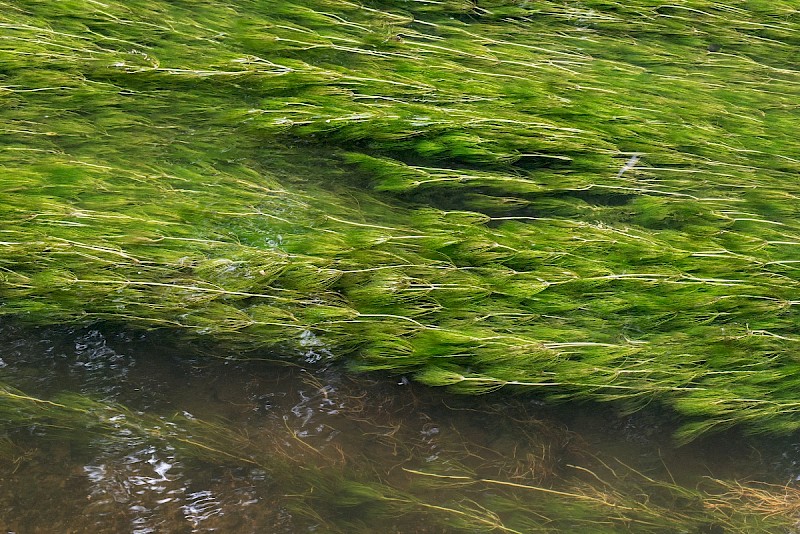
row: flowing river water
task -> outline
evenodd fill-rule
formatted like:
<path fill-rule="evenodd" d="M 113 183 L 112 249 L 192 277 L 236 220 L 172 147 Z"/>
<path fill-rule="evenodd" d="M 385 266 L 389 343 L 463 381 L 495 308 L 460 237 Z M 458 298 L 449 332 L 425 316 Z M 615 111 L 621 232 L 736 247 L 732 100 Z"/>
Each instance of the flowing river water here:
<path fill-rule="evenodd" d="M 798 532 L 800 513 L 800 335 L 800 162 L 797 53 L 800 17 L 796 2 L 622 2 L 554 0 L 249 0 L 202 2 L 183 0 L 0 0 L 0 533 L 488 532 L 745 534 Z"/>
<path fill-rule="evenodd" d="M 533 485 L 555 492 L 564 479 L 585 475 L 602 463 L 613 473 L 623 467 L 646 476 L 668 476 L 686 485 L 705 476 L 785 482 L 800 473 L 798 445 L 748 442 L 723 436 L 677 448 L 671 445 L 669 416 L 646 411 L 625 417 L 591 405 L 559 411 L 541 406 L 536 400 L 503 396 L 463 397 L 413 384 L 402 376 L 353 376 L 330 361 L 330 355 L 310 338 L 304 354 L 290 356 L 303 365 L 277 360 L 274 354 L 237 354 L 222 348 L 180 343 L 163 335 L 101 329 L 31 328 L 5 322 L 0 331 L 0 367 L 9 384 L 42 397 L 69 392 L 131 410 L 110 419 L 157 413 L 157 428 L 169 429 L 182 421 L 210 421 L 246 440 L 250 456 L 289 459 L 269 466 L 191 457 L 165 439 L 153 439 L 121 427 L 115 435 L 37 422 L 10 433 L 0 459 L 0 523 L 4 531 L 19 533 L 303 532 L 335 532 L 340 522 L 358 522 L 364 532 L 450 532 L 460 528 L 425 523 L 412 515 L 370 517 L 362 507 L 328 505 L 326 496 L 298 505 L 318 484 L 294 482 L 292 471 L 358 473 L 359 480 L 412 490 L 428 502 L 479 501 L 488 491 L 459 483 L 464 474 L 503 484 Z M 436 488 L 413 487 L 408 479 L 433 473 L 451 478 Z"/>

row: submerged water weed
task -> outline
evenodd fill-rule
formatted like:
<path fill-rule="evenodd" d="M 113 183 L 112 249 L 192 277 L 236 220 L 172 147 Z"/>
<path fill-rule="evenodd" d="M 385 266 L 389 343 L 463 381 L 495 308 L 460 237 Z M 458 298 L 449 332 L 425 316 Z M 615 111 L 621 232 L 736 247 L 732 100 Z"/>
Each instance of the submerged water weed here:
<path fill-rule="evenodd" d="M 138 327 L 171 328 L 248 348 L 270 344 L 302 345 L 311 335 L 357 368 L 413 372 L 420 381 L 474 394 L 512 386 L 552 400 L 614 401 L 629 410 L 656 401 L 686 417 L 681 440 L 737 424 L 755 432 L 790 432 L 800 427 L 795 351 L 798 345 L 798 144 L 793 131 L 799 82 L 791 56 L 797 45 L 798 11 L 786 3 L 724 5 L 688 1 L 667 5 L 536 2 L 305 2 L 167 3 L 145 0 L 105 3 L 24 1 L 0 4 L 0 84 L 4 194 L 0 200 L 0 311 L 40 323 L 114 321 Z"/>
<path fill-rule="evenodd" d="M 420 527 L 460 532 L 558 532 L 578 528 L 590 532 L 663 532 L 665 528 L 685 531 L 712 528 L 738 533 L 771 531 L 792 526 L 800 502 L 795 488 L 704 479 L 693 490 L 674 483 L 667 472 L 643 473 L 617 461 L 594 457 L 583 450 L 579 440 L 564 430 L 522 412 L 523 419 L 510 421 L 501 416 L 519 412 L 520 406 L 510 402 L 494 408 L 477 402 L 468 411 L 482 411 L 491 428 L 474 434 L 465 424 L 439 425 L 446 418 L 424 411 L 432 405 L 408 406 L 409 394 L 368 392 L 344 385 L 334 388 L 309 373 L 305 400 L 335 399 L 341 423 L 354 426 L 352 435 L 373 443 L 372 447 L 300 434 L 302 422 L 283 419 L 285 429 L 271 426 L 265 419 L 245 433 L 224 422 L 208 423 L 187 413 L 166 417 L 75 394 L 62 394 L 50 399 L 37 398 L 6 386 L 0 389 L 1 427 L 8 437 L 0 441 L 0 465 L 13 480 L 52 462 L 40 458 L 42 451 L 29 447 L 31 432 L 37 436 L 36 446 L 46 450 L 51 441 L 79 456 L 90 479 L 95 474 L 88 501 L 69 502 L 73 510 L 127 529 L 126 517 L 138 509 L 153 524 L 182 528 L 191 517 L 170 520 L 170 506 L 147 508 L 136 504 L 160 497 L 161 503 L 182 501 L 164 487 L 186 483 L 178 472 L 193 464 L 212 464 L 217 478 L 237 479 L 237 475 L 218 476 L 229 469 L 252 473 L 247 492 L 270 518 L 270 509 L 290 511 L 295 528 L 304 521 L 330 532 L 370 532 L 379 524 L 391 524 L 400 531 L 415 531 Z M 118 464 L 142 463 L 159 473 L 158 488 L 134 487 L 135 493 L 120 492 L 113 519 L 103 512 L 103 493 L 115 490 L 109 479 L 127 476 Z M 510 436 L 503 424 L 513 424 L 512 442 L 487 447 L 483 437 Z M 66 529 L 71 527 L 69 509 L 58 515 Z M 422 434 L 410 420 L 429 418 Z M 364 402 L 380 403 L 381 410 L 365 409 Z M 17 509 L 5 519 L 15 521 Z M 190 471 L 202 479 L 202 470 Z M 191 487 L 205 488 L 198 480 Z"/>

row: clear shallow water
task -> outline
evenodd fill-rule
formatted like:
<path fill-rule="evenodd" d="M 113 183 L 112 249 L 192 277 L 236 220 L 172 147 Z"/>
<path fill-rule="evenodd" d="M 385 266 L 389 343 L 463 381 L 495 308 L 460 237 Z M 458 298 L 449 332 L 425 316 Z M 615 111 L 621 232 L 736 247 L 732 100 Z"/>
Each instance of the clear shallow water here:
<path fill-rule="evenodd" d="M 460 483 L 464 474 L 492 481 L 558 488 L 602 463 L 619 462 L 650 476 L 668 475 L 688 485 L 702 476 L 784 482 L 795 476 L 797 451 L 790 443 L 757 443 L 729 435 L 677 449 L 670 446 L 668 416 L 645 412 L 624 418 L 587 406 L 566 411 L 547 410 L 535 401 L 496 396 L 462 397 L 408 383 L 405 377 L 354 377 L 330 363 L 324 350 L 309 341 L 303 356 L 308 362 L 304 367 L 275 360 L 269 355 L 248 355 L 252 361 L 231 361 L 222 349 L 183 345 L 161 335 L 81 329 L 31 329 L 3 323 L 0 333 L 3 381 L 41 399 L 66 390 L 128 407 L 132 412 L 108 416 L 120 429 L 107 435 L 40 423 L 9 431 L 0 451 L 0 527 L 16 533 L 85 532 L 328 532 L 340 522 L 358 520 L 367 532 L 448 532 L 460 529 L 426 523 L 414 517 L 346 517 L 367 513 L 361 507 L 337 507 L 313 496 L 317 483 L 296 480 L 304 472 L 337 473 L 411 492 L 425 502 L 465 501 L 486 498 L 486 489 Z M 197 457 L 155 434 L 141 436 L 121 423 L 138 415 L 153 417 L 165 437 L 179 421 L 210 420 L 244 438 L 238 455 L 280 459 L 273 468 Z M 443 487 L 420 484 L 421 473 L 437 473 L 453 481 Z"/>

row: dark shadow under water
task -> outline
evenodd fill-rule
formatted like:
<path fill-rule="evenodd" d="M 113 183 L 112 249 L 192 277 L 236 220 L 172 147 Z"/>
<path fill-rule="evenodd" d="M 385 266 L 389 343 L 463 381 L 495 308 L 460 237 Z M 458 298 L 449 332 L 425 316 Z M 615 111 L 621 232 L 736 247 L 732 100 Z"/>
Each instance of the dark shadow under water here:
<path fill-rule="evenodd" d="M 654 410 L 621 417 L 608 408 L 586 405 L 549 408 L 529 398 L 500 395 L 465 397 L 413 384 L 405 377 L 352 375 L 341 369 L 322 348 L 313 346 L 283 362 L 263 353 L 262 358 L 237 361 L 221 347 L 199 349 L 157 333 L 135 333 L 105 329 L 32 328 L 0 322 L 0 382 L 40 398 L 71 391 L 104 402 L 122 404 L 136 414 L 155 414 L 167 421 L 176 413 L 185 420 L 215 421 L 248 440 L 260 455 L 292 458 L 286 469 L 350 470 L 364 479 L 409 490 L 408 473 L 429 471 L 457 478 L 457 474 L 553 487 L 580 466 L 591 465 L 597 457 L 614 458 L 643 473 L 668 472 L 675 480 L 689 484 L 702 475 L 731 479 L 754 479 L 785 483 L 800 472 L 800 445 L 796 442 L 755 442 L 729 433 L 679 448 L 671 446 L 669 417 Z M 325 532 L 340 512 L 321 508 L 299 516 L 289 505 L 298 489 L 286 486 L 287 477 L 259 466 L 235 465 L 185 457 L 169 443 L 134 434 L 119 436 L 81 436 L 81 429 L 53 428 L 37 424 L 8 430 L 0 448 L 0 528 L 16 533 L 189 532 Z M 440 532 L 457 531 L 389 518 L 368 526 L 374 532 Z M 452 492 L 451 499 L 469 498 L 469 489 L 455 484 L 435 492 Z"/>

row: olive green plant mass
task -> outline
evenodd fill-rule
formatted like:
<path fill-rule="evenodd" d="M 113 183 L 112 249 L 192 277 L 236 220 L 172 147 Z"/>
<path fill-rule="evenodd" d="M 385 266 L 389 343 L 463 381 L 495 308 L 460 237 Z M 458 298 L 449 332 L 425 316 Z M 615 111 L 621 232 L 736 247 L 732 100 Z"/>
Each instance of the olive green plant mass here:
<path fill-rule="evenodd" d="M 656 404 L 680 416 L 679 442 L 736 425 L 747 432 L 785 434 L 800 428 L 800 144 L 798 137 L 800 10 L 791 1 L 657 2 L 463 0 L 301 1 L 13 0 L 0 3 L 0 314 L 38 324 L 103 322 L 141 329 L 168 329 L 245 349 L 322 347 L 355 370 L 383 370 L 467 394 L 507 390 L 553 402 L 608 402 L 626 411 Z"/>

